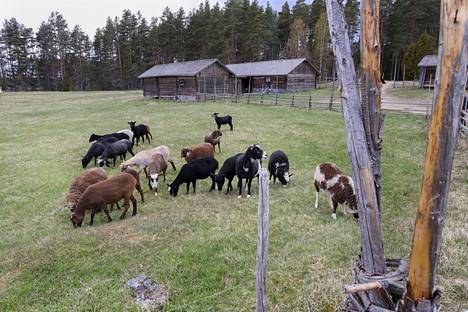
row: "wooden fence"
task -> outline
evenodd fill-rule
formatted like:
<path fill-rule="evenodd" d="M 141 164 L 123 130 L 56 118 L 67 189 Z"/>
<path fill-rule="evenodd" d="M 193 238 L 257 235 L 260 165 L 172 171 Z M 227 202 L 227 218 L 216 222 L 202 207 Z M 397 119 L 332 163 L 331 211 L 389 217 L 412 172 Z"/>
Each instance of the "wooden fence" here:
<path fill-rule="evenodd" d="M 461 133 L 467 136 L 468 136 L 468 95 L 464 97 L 463 105 L 461 111 L 460 129 Z"/>

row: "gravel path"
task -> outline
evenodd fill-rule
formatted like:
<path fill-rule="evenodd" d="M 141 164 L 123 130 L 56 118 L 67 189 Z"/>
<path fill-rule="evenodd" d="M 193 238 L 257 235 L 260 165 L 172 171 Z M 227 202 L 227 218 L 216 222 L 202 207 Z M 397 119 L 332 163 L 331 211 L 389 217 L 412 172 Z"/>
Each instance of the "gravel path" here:
<path fill-rule="evenodd" d="M 431 105 L 431 101 L 426 99 L 413 99 L 397 97 L 393 96 L 390 91 L 393 87 L 393 81 L 386 81 L 386 83 L 382 85 L 382 108 L 387 110 L 391 110 L 409 113 L 420 114 L 424 115 L 430 112 Z"/>

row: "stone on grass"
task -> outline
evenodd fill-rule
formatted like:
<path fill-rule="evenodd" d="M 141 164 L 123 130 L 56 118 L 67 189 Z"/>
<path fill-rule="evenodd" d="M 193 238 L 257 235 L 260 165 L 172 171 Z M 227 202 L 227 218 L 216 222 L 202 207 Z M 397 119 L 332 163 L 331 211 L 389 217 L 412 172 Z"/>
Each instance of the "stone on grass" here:
<path fill-rule="evenodd" d="M 144 275 L 139 275 L 134 278 L 128 281 L 125 286 L 133 291 L 134 295 L 134 299 L 141 308 L 145 310 L 159 310 L 168 302 L 169 298 L 169 293 L 166 286 L 162 284 L 159 284 L 151 278 Z"/>

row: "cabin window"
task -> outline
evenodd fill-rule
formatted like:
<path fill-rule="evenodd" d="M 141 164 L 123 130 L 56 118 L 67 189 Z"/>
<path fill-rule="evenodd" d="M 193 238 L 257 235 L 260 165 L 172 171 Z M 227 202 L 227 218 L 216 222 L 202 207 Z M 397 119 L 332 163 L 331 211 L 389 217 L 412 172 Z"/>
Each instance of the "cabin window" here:
<path fill-rule="evenodd" d="M 186 80 L 182 79 L 180 80 L 179 81 L 179 87 L 184 87 L 185 85 L 185 81 Z"/>

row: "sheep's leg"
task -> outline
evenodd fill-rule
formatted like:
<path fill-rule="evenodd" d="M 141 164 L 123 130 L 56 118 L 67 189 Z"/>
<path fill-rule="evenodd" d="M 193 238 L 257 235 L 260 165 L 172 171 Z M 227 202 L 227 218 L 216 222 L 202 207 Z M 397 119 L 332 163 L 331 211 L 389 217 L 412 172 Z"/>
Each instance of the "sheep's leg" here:
<path fill-rule="evenodd" d="M 238 183 L 238 189 L 239 191 L 238 198 L 241 198 L 242 196 L 242 180 L 243 179 L 239 178 Z"/>
<path fill-rule="evenodd" d="M 210 188 L 209 192 L 213 191 L 215 188 L 215 182 L 214 177 L 215 177 L 213 173 L 211 176 L 210 174 L 211 181 L 212 179 L 212 184 Z"/>
<path fill-rule="evenodd" d="M 93 208 L 91 211 L 91 219 L 89 225 L 92 226 L 93 224 L 94 218 L 96 211 L 97 210 Z"/>
<path fill-rule="evenodd" d="M 168 160 L 168 161 L 172 166 L 174 171 L 176 171 L 176 168 L 174 163 L 173 160 Z"/>
<path fill-rule="evenodd" d="M 150 142 L 150 138 L 148 134 L 146 134 L 146 137 L 148 141 L 149 144 Z"/>
<path fill-rule="evenodd" d="M 135 216 L 137 213 L 137 201 L 133 195 L 133 193 L 130 198 L 133 207 L 132 216 Z"/>
<path fill-rule="evenodd" d="M 124 219 L 126 214 L 128 210 L 130 205 L 129 202 L 129 198 L 127 197 L 125 198 L 124 199 L 124 209 L 120 217 L 121 220 Z"/>
<path fill-rule="evenodd" d="M 166 170 L 168 169 L 164 169 L 163 172 L 163 181 L 166 182 Z"/>
<path fill-rule="evenodd" d="M 248 199 L 251 195 L 251 188 L 252 180 L 254 179 L 248 179 L 248 193 L 247 197 Z"/>
<path fill-rule="evenodd" d="M 148 133 L 151 138 L 152 140 L 153 138 L 151 132 L 148 131 Z"/>
<path fill-rule="evenodd" d="M 233 131 L 233 126 L 232 122 L 229 122 L 230 130 L 231 131 Z"/>
<path fill-rule="evenodd" d="M 140 195 L 142 203 L 144 203 L 144 196 L 143 191 L 140 185 L 136 185 L 136 187 L 137 191 L 141 194 Z"/>
<path fill-rule="evenodd" d="M 144 135 L 141 136 L 142 142 L 142 144 L 145 143 L 145 139 Z"/>
<path fill-rule="evenodd" d="M 315 204 L 315 208 L 318 208 L 319 204 L 319 191 L 316 191 Z"/>
<path fill-rule="evenodd" d="M 128 150 L 128 151 L 132 156 L 136 156 L 135 155 L 133 151 L 132 147 L 131 146 Z"/>
<path fill-rule="evenodd" d="M 327 191 L 326 194 L 327 192 L 327 200 L 329 204 L 329 207 L 333 209 L 333 206 L 332 197 L 330 193 L 330 192 Z"/>
<path fill-rule="evenodd" d="M 337 205 L 338 207 L 338 202 L 333 200 L 333 209 L 332 218 L 336 220 L 337 219 L 336 215 Z"/>
<path fill-rule="evenodd" d="M 94 164 L 96 167 L 97 163 L 97 157 L 98 156 L 94 157 Z"/>
<path fill-rule="evenodd" d="M 186 183 L 186 194 L 189 194 L 189 190 L 191 181 L 190 181 Z"/>
<path fill-rule="evenodd" d="M 274 173 L 273 178 L 273 184 L 277 183 L 276 182 L 276 176 Z"/>
<path fill-rule="evenodd" d="M 196 179 L 192 181 L 193 187 L 193 192 L 195 195 L 196 191 Z"/>
<path fill-rule="evenodd" d="M 220 145 L 220 141 L 218 144 L 219 153 L 223 153 L 221 151 Z"/>
<path fill-rule="evenodd" d="M 111 223 L 112 219 L 107 208 L 107 204 L 106 206 L 105 204 L 103 209 L 107 217 L 109 223 L 110 221 Z M 112 208 L 113 203 L 111 206 Z"/>

